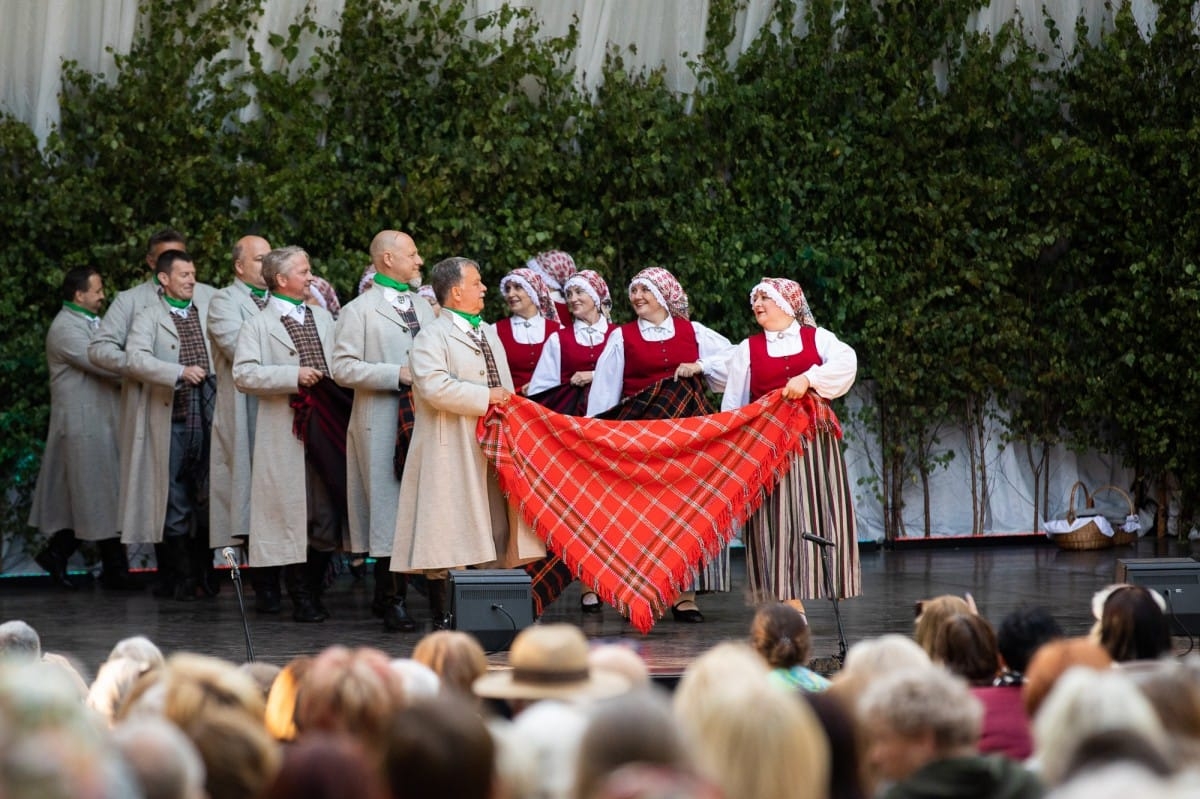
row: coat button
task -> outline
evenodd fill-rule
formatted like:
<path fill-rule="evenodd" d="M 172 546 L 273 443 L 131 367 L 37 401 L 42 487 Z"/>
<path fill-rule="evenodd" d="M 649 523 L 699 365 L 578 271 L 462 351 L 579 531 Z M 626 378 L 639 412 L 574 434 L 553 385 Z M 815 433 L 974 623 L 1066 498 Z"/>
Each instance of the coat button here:
<path fill-rule="evenodd" d="M 482 370 L 478 373 L 480 377 L 485 375 L 485 372 Z"/>
<path fill-rule="evenodd" d="M 293 356 L 293 358 L 296 354 L 297 353 L 293 351 L 289 351 L 289 356 Z"/>

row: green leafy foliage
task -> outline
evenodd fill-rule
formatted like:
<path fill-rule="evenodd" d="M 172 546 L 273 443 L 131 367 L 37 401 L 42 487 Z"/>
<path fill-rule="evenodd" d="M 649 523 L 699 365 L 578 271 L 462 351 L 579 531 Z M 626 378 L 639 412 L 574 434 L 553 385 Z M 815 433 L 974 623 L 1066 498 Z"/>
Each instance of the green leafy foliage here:
<path fill-rule="evenodd" d="M 467 0 L 347 0 L 338 31 L 323 29 L 307 14 L 261 36 L 262 0 L 143 0 L 140 32 L 111 82 L 66 65 L 60 126 L 40 148 L 25 125 L 0 117 L 0 274 L 4 279 L 0 387 L 12 399 L 0 413 L 0 468 L 9 484 L 7 531 L 18 530 L 47 418 L 41 345 L 63 270 L 85 263 L 100 267 L 111 291 L 140 281 L 145 238 L 166 224 L 187 232 L 204 280 L 226 282 L 229 243 L 248 231 L 304 247 L 345 299 L 354 290 L 373 233 L 394 226 L 412 232 L 428 262 L 459 253 L 479 259 L 489 284 L 539 251 L 558 247 L 607 276 L 624 320 L 623 289 L 636 271 L 653 263 L 673 269 L 689 293 L 695 318 L 737 339 L 753 331 L 746 293 L 764 274 L 792 277 L 804 286 L 817 320 L 856 347 L 870 400 L 862 419 L 879 437 L 877 494 L 888 511 L 887 535 L 900 537 L 904 488 L 948 462 L 938 436 L 959 427 L 974 441 L 993 410 L 1004 411 L 1007 442 L 1026 446 L 1036 475 L 1057 443 L 1117 450 L 1150 480 L 1171 479 L 1194 508 L 1200 468 L 1197 448 L 1200 345 L 1193 320 L 1199 295 L 1196 151 L 1200 53 L 1188 6 L 1163 3 L 1152 37 L 1143 36 L 1123 5 L 1110 32 L 1082 43 L 1055 68 L 1010 25 L 985 37 L 968 31 L 980 1 L 780 0 L 754 43 L 734 59 L 738 0 L 710 2 L 707 43 L 692 59 L 700 90 L 688 98 L 671 90 L 662 71 L 629 69 L 626 53 L 610 48 L 599 88 L 585 93 L 573 73 L 578 31 L 550 38 L 525 6 L 475 16 Z M 973 503 L 986 504 L 986 461 L 972 449 Z"/>

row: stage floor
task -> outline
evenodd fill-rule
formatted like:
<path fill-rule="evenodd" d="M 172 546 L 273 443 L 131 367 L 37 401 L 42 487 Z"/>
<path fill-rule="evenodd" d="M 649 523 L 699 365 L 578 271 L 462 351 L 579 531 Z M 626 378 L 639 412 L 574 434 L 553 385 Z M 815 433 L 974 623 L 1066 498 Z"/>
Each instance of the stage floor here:
<path fill-rule="evenodd" d="M 861 555 L 865 596 L 840 602 L 840 617 L 848 643 L 890 632 L 910 634 L 915 601 L 943 593 L 973 593 L 981 612 L 994 623 L 1023 604 L 1049 607 L 1069 636 L 1083 634 L 1091 627 L 1090 600 L 1093 592 L 1113 581 L 1118 558 L 1185 557 L 1200 555 L 1200 547 L 1163 540 L 1143 540 L 1131 547 L 1085 552 L 1062 551 L 1040 538 L 1017 542 L 903 545 L 894 549 L 868 548 Z M 10 578 L 0 581 L 0 620 L 23 619 L 40 633 L 44 650 L 73 656 L 90 678 L 118 639 L 137 634 L 147 635 L 168 653 L 185 649 L 241 662 L 247 658 L 246 641 L 232 581 L 225 582 L 218 598 L 188 603 L 156 599 L 148 593 L 106 592 L 90 581 L 74 592 L 57 589 L 43 579 Z M 684 625 L 665 618 L 647 635 L 638 634 L 610 607 L 599 615 L 583 615 L 578 608 L 579 589 L 576 583 L 548 611 L 542 620 L 578 624 L 593 641 L 620 641 L 637 648 L 660 680 L 675 677 L 698 655 L 720 641 L 746 638 L 753 611 L 743 599 L 744 567 L 740 554 L 734 554 L 734 592 L 701 596 L 700 605 L 708 621 L 699 625 Z M 322 624 L 293 624 L 289 613 L 273 617 L 247 612 L 255 659 L 281 665 L 298 654 L 312 654 L 331 644 L 377 647 L 398 658 L 410 654 L 421 634 L 386 634 L 370 613 L 371 577 L 358 582 L 343 574 L 325 596 L 333 618 Z M 805 602 L 814 634 L 814 657 L 824 662 L 839 651 L 833 604 L 824 599 Z M 427 618 L 427 602 L 415 593 L 409 602 L 417 619 Z M 498 667 L 507 664 L 507 652 L 494 653 L 489 660 Z M 1182 652 L 1192 644 L 1185 638 L 1175 640 Z"/>

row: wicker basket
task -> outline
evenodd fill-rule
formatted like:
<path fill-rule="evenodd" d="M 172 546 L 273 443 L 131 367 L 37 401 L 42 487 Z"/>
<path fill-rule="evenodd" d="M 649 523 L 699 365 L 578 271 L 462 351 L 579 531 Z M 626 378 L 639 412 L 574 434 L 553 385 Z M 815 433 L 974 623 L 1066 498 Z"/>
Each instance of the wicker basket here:
<path fill-rule="evenodd" d="M 1105 549 L 1117 545 L 1127 545 L 1136 541 L 1136 535 L 1121 530 L 1119 525 L 1115 526 L 1113 537 L 1104 535 L 1094 521 L 1090 521 L 1085 525 L 1067 533 L 1056 534 L 1052 536 L 1054 543 L 1062 549 L 1076 551 Z M 1128 513 L 1133 514 L 1133 503 L 1127 492 L 1114 485 L 1105 485 L 1090 494 L 1082 482 L 1076 481 L 1072 487 L 1069 498 L 1067 521 L 1073 523 L 1079 515 L 1076 509 L 1077 492 L 1082 489 L 1086 509 L 1094 509 L 1096 495 L 1105 490 L 1115 491 L 1123 497 L 1128 505 Z"/>

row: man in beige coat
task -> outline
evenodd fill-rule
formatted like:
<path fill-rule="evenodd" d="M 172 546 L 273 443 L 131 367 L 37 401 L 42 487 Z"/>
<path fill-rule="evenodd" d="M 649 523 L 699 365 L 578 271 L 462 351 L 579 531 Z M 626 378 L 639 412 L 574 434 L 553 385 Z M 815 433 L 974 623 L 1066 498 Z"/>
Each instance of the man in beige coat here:
<path fill-rule="evenodd" d="M 545 556 L 545 547 L 505 501 L 495 474 L 483 454 L 475 435 L 477 422 L 490 405 L 507 403 L 514 389 L 502 346 L 492 326 L 480 320 L 486 290 L 476 263 L 457 256 L 435 264 L 429 278 L 443 312 L 417 335 L 411 355 L 415 405 L 414 433 L 403 475 L 391 566 L 396 572 L 424 572 L 430 579 L 430 596 L 435 628 L 449 625 L 445 603 L 447 570 L 471 565 L 507 568 Z"/>
<path fill-rule="evenodd" d="M 126 550 L 119 537 L 117 497 L 119 489 L 117 433 L 121 375 L 94 366 L 87 357 L 88 343 L 100 326 L 99 312 L 105 297 L 101 276 L 94 268 L 80 267 L 66 272 L 61 291 L 63 305 L 51 324 L 45 342 L 50 382 L 50 415 L 48 432 L 28 523 L 50 537 L 35 559 L 57 584 L 73 589 L 66 567 L 80 540 L 98 543 L 103 566 L 101 586 L 120 589 L 140 587 L 129 577 Z"/>
<path fill-rule="evenodd" d="M 217 380 L 217 399 L 213 418 L 210 460 L 210 547 L 217 548 L 243 544 L 250 533 L 250 499 L 251 457 L 254 433 L 253 422 L 258 400 L 237 390 L 232 377 L 232 367 L 238 335 L 245 321 L 260 312 L 267 304 L 266 285 L 262 278 L 262 259 L 271 249 L 267 239 L 250 234 L 239 239 L 232 249 L 234 276 L 232 283 L 215 292 L 208 311 L 207 329 Z M 251 571 L 251 580 L 255 588 L 255 607 L 259 612 L 280 613 L 280 582 L 277 568 Z"/>
<path fill-rule="evenodd" d="M 168 227 L 150 236 L 145 262 L 149 273 L 147 280 L 117 294 L 105 314 L 97 331 L 89 342 L 88 358 L 96 367 L 124 376 L 126 365 L 126 342 L 135 317 L 144 307 L 160 304 L 160 288 L 156 277 L 158 257 L 169 250 L 186 251 L 186 242 L 182 234 Z M 123 472 L 127 467 L 125 461 L 132 439 L 133 424 L 140 402 L 141 382 L 123 381 L 121 389 L 118 439 Z"/>
<path fill-rule="evenodd" d="M 208 305 L 215 290 L 196 281 L 195 263 L 184 251 L 169 250 L 159 257 L 157 278 L 163 293 L 161 299 L 136 314 L 126 342 L 125 380 L 141 382 L 127 457 L 122 457 L 121 490 L 121 530 L 125 543 L 156 543 L 160 581 L 155 594 L 192 602 L 201 588 L 202 575 L 211 570 L 212 558 L 207 536 L 207 489 L 209 437 L 216 382 L 205 336 Z"/>
<path fill-rule="evenodd" d="M 351 552 L 366 552 L 375 559 L 373 613 L 383 619 L 385 631 L 412 631 L 417 628 L 406 608 L 407 576 L 389 571 L 401 487 L 394 468 L 398 412 L 402 394 L 408 393 L 410 402 L 412 377 L 408 362 L 414 336 L 435 318 L 430 304 L 416 293 L 423 261 L 411 236 L 389 229 L 374 236 L 369 253 L 376 273 L 373 287 L 342 308 L 335 330 L 332 369 L 335 382 L 355 392 L 347 439 L 347 491 Z"/>
<path fill-rule="evenodd" d="M 270 251 L 263 259 L 263 278 L 272 295 L 265 310 L 247 320 L 238 338 L 232 372 L 237 389 L 258 398 L 252 460 L 249 561 L 251 568 L 281 567 L 296 622 L 322 622 L 329 616 L 320 600 L 323 574 L 342 539 L 342 519 L 328 488 L 327 480 L 306 457 L 306 445 L 293 433 L 296 414 L 291 402 L 296 394 L 315 389 L 322 380 L 328 380 L 334 322 L 327 310 L 305 304 L 312 280 L 311 266 L 304 250 L 295 246 Z"/>

